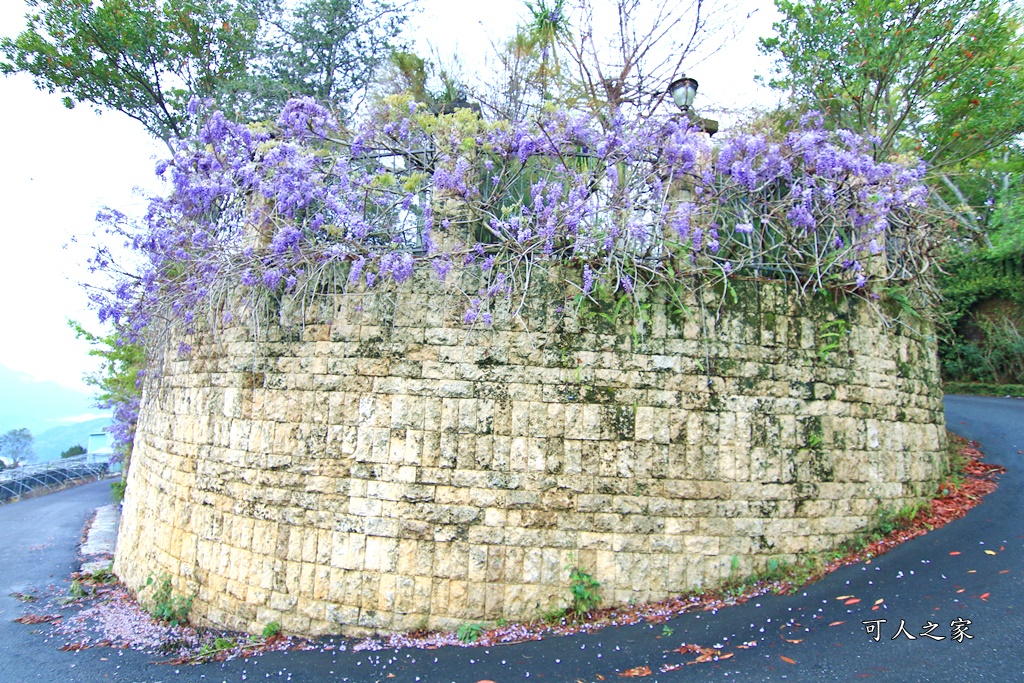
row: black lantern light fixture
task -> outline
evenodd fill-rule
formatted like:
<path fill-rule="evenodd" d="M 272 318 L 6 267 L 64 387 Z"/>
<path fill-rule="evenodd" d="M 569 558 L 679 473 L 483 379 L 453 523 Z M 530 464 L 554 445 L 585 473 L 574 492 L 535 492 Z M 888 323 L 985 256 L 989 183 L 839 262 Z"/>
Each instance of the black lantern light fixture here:
<path fill-rule="evenodd" d="M 693 126 L 710 135 L 714 135 L 718 130 L 718 121 L 699 117 L 693 107 L 693 103 L 697 92 L 698 83 L 695 79 L 685 76 L 673 80 L 668 87 L 668 93 L 672 96 L 673 100 Z"/>
<path fill-rule="evenodd" d="M 677 106 L 685 113 L 692 107 L 698 87 L 698 83 L 695 79 L 684 76 L 672 81 L 668 90 Z"/>

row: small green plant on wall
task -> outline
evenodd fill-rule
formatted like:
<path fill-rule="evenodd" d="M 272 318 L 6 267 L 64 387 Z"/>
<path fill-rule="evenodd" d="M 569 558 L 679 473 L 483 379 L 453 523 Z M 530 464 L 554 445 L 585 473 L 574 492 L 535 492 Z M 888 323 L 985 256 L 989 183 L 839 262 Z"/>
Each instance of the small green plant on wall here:
<path fill-rule="evenodd" d="M 831 354 L 836 353 L 840 348 L 842 340 L 846 335 L 848 331 L 847 322 L 843 319 L 837 319 L 823 323 L 819 327 L 819 332 L 818 334 L 821 345 L 818 350 L 819 358 L 821 362 L 825 362 Z"/>
<path fill-rule="evenodd" d="M 273 638 L 281 634 L 281 624 L 277 621 L 271 621 L 262 629 L 262 637 L 265 639 Z"/>
<path fill-rule="evenodd" d="M 144 591 L 149 591 L 149 597 L 140 601 L 146 611 L 155 619 L 176 626 L 186 623 L 188 615 L 192 605 L 193 598 L 174 594 L 170 577 L 165 574 L 158 577 L 149 576 L 140 594 Z"/>
<path fill-rule="evenodd" d="M 459 640 L 464 643 L 472 643 L 478 641 L 484 630 L 484 625 L 480 623 L 465 623 L 460 625 L 456 634 Z"/>
<path fill-rule="evenodd" d="M 585 617 L 601 603 L 600 589 L 600 583 L 589 573 L 572 563 L 565 567 L 570 574 L 570 587 L 571 605 L 569 610 L 577 619 Z"/>

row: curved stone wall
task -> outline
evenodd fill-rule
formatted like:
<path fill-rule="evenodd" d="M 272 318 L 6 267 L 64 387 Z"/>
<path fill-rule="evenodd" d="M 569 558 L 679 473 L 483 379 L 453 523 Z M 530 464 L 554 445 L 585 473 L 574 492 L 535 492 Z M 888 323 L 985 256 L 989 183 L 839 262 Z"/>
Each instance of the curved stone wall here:
<path fill-rule="evenodd" d="M 653 304 L 642 339 L 607 315 L 571 316 L 563 292 L 528 301 L 520 319 L 470 331 L 444 310 L 436 286 L 421 280 L 394 295 L 333 295 L 292 322 L 287 311 L 257 336 L 238 326 L 165 363 L 162 378 L 146 388 L 128 484 L 115 569 L 127 586 L 139 587 L 149 575 L 169 574 L 178 592 L 195 596 L 191 615 L 201 623 L 254 632 L 276 619 L 287 632 L 317 634 L 455 627 L 466 621 L 529 619 L 568 600 L 568 564 L 576 563 L 601 582 L 605 604 L 662 599 L 763 567 L 769 559 L 792 560 L 798 553 L 832 548 L 869 524 L 880 505 L 897 507 L 932 492 L 944 465 L 944 423 L 934 341 L 882 321 L 862 303 L 834 303 L 830 295 L 800 307 L 779 285 L 744 286 L 720 308 L 692 300 L 690 320 Z"/>

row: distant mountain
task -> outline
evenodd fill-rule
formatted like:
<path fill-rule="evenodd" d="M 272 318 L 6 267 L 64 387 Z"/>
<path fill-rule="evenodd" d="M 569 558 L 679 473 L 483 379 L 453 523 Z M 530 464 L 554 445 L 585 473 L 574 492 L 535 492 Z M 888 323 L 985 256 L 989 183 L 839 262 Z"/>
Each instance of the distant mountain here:
<path fill-rule="evenodd" d="M 0 435 L 12 429 L 28 428 L 36 438 L 46 431 L 58 427 L 66 427 L 105 414 L 93 406 L 94 400 L 88 393 L 72 391 L 53 382 L 39 382 L 27 375 L 0 365 Z"/>
<path fill-rule="evenodd" d="M 34 436 L 33 445 L 37 462 L 59 459 L 61 453 L 76 445 L 80 445 L 87 448 L 89 434 L 101 431 L 111 423 L 110 418 L 100 418 L 51 429 Z"/>

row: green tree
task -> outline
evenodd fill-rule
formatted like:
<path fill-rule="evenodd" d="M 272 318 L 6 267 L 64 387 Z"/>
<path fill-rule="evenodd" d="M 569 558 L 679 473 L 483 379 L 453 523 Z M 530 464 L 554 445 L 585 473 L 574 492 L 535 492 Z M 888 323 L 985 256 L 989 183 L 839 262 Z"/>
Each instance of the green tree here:
<path fill-rule="evenodd" d="M 561 65 L 559 57 L 559 46 L 572 38 L 564 0 L 537 0 L 533 2 L 526 0 L 525 4 L 529 14 L 529 18 L 525 26 L 521 27 L 514 39 L 514 46 L 534 59 L 534 69 L 531 75 L 538 83 L 543 96 L 548 100 L 551 96 L 549 89 L 552 82 L 561 76 Z"/>
<path fill-rule="evenodd" d="M 61 458 L 63 459 L 75 457 L 81 455 L 87 454 L 87 449 L 80 445 L 75 445 L 61 453 Z"/>
<path fill-rule="evenodd" d="M 387 0 L 306 0 L 293 11 L 279 9 L 267 18 L 273 29 L 264 43 L 263 76 L 290 96 L 304 95 L 343 108 L 352 103 L 352 98 L 365 89 L 396 48 L 398 37 L 407 19 L 408 1 L 395 3 Z"/>
<path fill-rule="evenodd" d="M 13 429 L 0 436 L 0 455 L 12 461 L 15 466 L 34 459 L 35 455 L 33 448 L 33 437 L 30 431 L 26 428 Z"/>
<path fill-rule="evenodd" d="M 306 0 L 292 11 L 280 0 L 29 0 L 26 30 L 12 38 L 0 38 L 0 73 L 29 73 L 41 90 L 63 93 L 66 107 L 82 102 L 122 112 L 141 122 L 152 135 L 165 141 L 188 135 L 188 106 L 193 97 L 213 99 L 218 106 L 238 118 L 250 120 L 269 116 L 290 96 L 308 95 L 343 108 L 368 83 L 376 68 L 387 58 L 406 17 L 407 4 L 394 4 L 386 0 Z"/>
<path fill-rule="evenodd" d="M 98 336 L 88 331 L 79 323 L 69 320 L 69 326 L 75 330 L 77 337 L 86 341 L 92 346 L 88 354 L 101 360 L 100 370 L 85 376 L 85 382 L 97 389 L 97 403 L 98 407 L 114 409 L 114 416 L 111 432 L 124 460 L 126 471 L 130 457 L 141 393 L 139 378 L 145 366 L 145 352 L 142 346 L 126 342 L 117 332 L 104 336 Z"/>
<path fill-rule="evenodd" d="M 789 91 L 795 104 L 821 109 L 832 124 L 878 137 L 880 154 L 907 152 L 921 157 L 938 170 L 954 166 L 1007 143 L 1024 130 L 1024 39 L 1021 32 L 1021 9 L 991 0 L 775 0 L 783 19 L 774 25 L 778 36 L 760 39 L 762 52 L 777 57 L 777 77 L 770 84 Z"/>
<path fill-rule="evenodd" d="M 187 135 L 187 106 L 191 96 L 215 97 L 223 83 L 242 78 L 256 53 L 259 9 L 247 0 L 28 0 L 27 28 L 16 37 L 0 39 L 0 71 L 6 74 L 29 72 L 41 90 L 64 93 L 64 104 L 70 108 L 81 101 L 122 112 L 142 123 L 151 134 L 163 140 Z"/>

